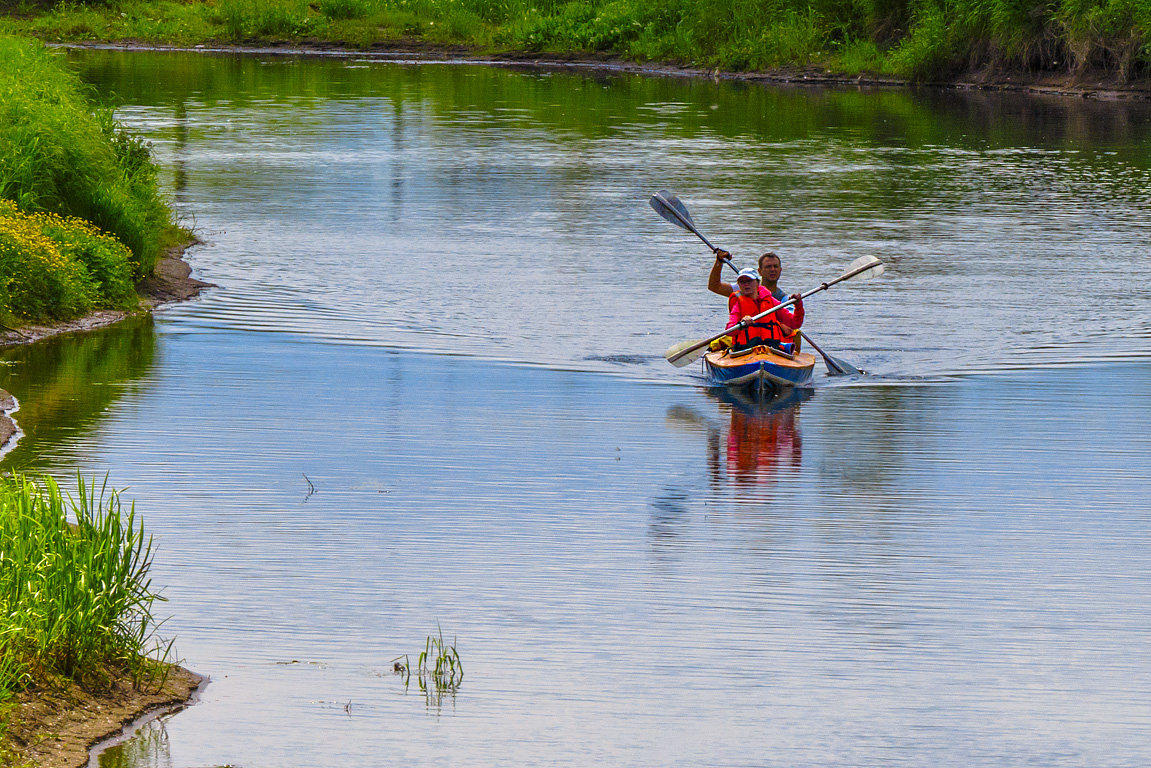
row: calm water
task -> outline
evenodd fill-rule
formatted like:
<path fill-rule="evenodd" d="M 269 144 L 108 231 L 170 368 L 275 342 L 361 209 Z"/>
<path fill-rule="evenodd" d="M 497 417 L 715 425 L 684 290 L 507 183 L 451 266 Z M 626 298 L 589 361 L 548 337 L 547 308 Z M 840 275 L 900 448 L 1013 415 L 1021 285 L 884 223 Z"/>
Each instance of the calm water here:
<path fill-rule="evenodd" d="M 220 285 L 203 299 L 115 329 L 6 353 L 0 384 L 18 395 L 24 437 L 3 465 L 57 474 L 106 472 L 135 499 L 159 545 L 155 573 L 181 657 L 212 679 L 199 704 L 100 757 L 100 768 L 276 768 L 401 765 L 854 766 L 1144 766 L 1151 751 L 1151 501 L 1151 312 L 1147 300 L 1151 140 L 1149 107 L 936 93 L 799 91 L 622 76 L 514 72 L 482 67 L 88 52 L 70 58 L 155 143 L 168 187 L 208 242 L 188 254 L 199 275 Z M 645 195 L 661 186 L 678 190 L 707 234 L 747 262 L 768 245 L 783 253 L 787 288 L 813 287 L 859 253 L 876 252 L 892 266 L 886 278 L 812 299 L 809 332 L 832 352 L 876 373 L 862 383 L 818 380 L 815 390 L 765 409 L 738 402 L 661 361 L 664 347 L 722 325 L 722 304 L 705 292 L 708 252 L 646 208 Z M 438 623 L 457 641 L 467 674 L 458 694 L 432 701 L 391 674 L 391 659 L 418 652 Z"/>

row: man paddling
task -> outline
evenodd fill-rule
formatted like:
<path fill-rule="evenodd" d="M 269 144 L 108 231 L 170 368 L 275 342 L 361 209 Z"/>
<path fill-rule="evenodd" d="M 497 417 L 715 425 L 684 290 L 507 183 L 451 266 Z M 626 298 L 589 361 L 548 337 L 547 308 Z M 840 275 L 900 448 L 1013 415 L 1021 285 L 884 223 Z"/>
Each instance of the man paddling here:
<path fill-rule="evenodd" d="M 761 285 L 779 302 L 786 300 L 786 294 L 778 287 L 777 282 L 781 274 L 781 261 L 778 255 L 773 252 L 769 251 L 760 256 L 758 263 Z M 722 270 L 725 263 L 730 260 L 731 256 L 729 252 L 719 249 L 716 253 L 716 261 L 709 275 L 708 288 L 713 292 L 729 298 L 736 291 L 736 286 L 722 281 Z"/>
<path fill-rule="evenodd" d="M 767 345 L 791 353 L 794 349 L 794 344 L 791 340 L 802 325 L 804 318 L 802 295 L 797 293 L 790 297 L 796 300 L 792 310 L 782 309 L 755 322 L 733 334 L 733 341 L 737 350 L 759 345 Z M 740 272 L 737 278 L 737 291 L 729 296 L 729 321 L 726 327 L 731 328 L 781 303 L 760 282 L 760 277 L 756 270 L 749 268 Z"/>

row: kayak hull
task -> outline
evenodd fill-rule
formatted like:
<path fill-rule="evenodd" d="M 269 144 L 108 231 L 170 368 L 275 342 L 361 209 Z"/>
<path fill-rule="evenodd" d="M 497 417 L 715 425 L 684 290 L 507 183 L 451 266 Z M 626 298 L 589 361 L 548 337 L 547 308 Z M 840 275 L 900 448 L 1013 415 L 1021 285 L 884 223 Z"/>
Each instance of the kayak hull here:
<path fill-rule="evenodd" d="M 703 356 L 704 373 L 711 384 L 778 392 L 791 388 L 811 386 L 816 357 L 805 352 L 790 356 L 766 346 L 758 346 L 746 354 L 731 355 L 728 350 L 710 351 Z"/>

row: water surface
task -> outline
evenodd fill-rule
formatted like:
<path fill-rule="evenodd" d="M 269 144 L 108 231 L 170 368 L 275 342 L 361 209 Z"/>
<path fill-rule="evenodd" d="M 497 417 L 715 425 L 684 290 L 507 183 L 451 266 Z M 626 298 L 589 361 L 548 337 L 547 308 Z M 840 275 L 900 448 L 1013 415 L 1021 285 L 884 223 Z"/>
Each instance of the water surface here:
<path fill-rule="evenodd" d="M 4 465 L 63 475 L 106 472 L 135 499 L 159 545 L 154 580 L 166 586 L 168 631 L 189 667 L 213 677 L 200 703 L 97 759 L 102 768 L 294 768 L 395 765 L 856 766 L 1137 766 L 1151 753 L 1151 569 L 1147 564 L 1151 487 L 1151 319 L 1147 299 L 1148 106 L 964 94 L 770 89 L 737 84 L 368 61 L 85 52 L 69 58 L 157 146 L 167 185 L 208 242 L 188 254 L 199 275 L 221 287 L 147 321 L 7 354 L 0 383 L 20 397 L 25 436 Z M 712 330 L 724 311 L 705 288 L 708 252 L 646 208 L 645 195 L 663 186 L 679 191 L 708 235 L 747 262 L 768 245 L 784 255 L 786 288 L 812 287 L 860 253 L 875 252 L 892 266 L 884 280 L 835 290 L 810 302 L 810 333 L 831 351 L 876 374 L 847 388 L 828 378 L 788 401 L 756 408 L 662 362 L 663 347 Z M 467 676 L 457 695 L 429 699 L 391 673 L 394 657 L 418 652 L 437 625 L 457 640 Z"/>
<path fill-rule="evenodd" d="M 912 378 L 1147 356 L 1148 244 L 1151 239 L 1151 105 L 944 92 L 775 89 L 746 84 L 557 72 L 516 72 L 467 65 L 401 65 L 361 60 L 83 52 L 71 57 L 91 81 L 122 104 L 121 116 L 148 135 L 165 163 L 182 210 L 211 243 L 193 256 L 200 273 L 224 287 L 196 308 L 196 322 L 217 327 L 304 332 L 332 339 L 436 350 L 669 381 L 683 380 L 659 358 L 669 345 L 723 328 L 723 302 L 705 290 L 711 255 L 701 243 L 658 217 L 643 203 L 655 189 L 672 188 L 690 207 L 702 231 L 748 266 L 768 247 L 783 256 L 785 289 L 805 291 L 837 275 L 857 255 L 875 252 L 891 267 L 883 284 L 847 285 L 810 300 L 809 330 L 818 343 L 879 375 Z"/>

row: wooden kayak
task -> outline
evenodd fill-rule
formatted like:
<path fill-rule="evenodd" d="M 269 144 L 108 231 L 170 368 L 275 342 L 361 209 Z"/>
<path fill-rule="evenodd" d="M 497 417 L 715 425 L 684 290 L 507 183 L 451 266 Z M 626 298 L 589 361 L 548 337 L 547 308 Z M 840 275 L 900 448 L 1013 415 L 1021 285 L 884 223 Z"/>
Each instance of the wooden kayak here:
<path fill-rule="evenodd" d="M 789 388 L 809 386 L 812 380 L 816 360 L 813 355 L 801 352 L 791 355 L 768 346 L 758 346 L 748 350 L 736 352 L 728 350 L 710 351 L 703 356 L 704 373 L 710 383 L 732 387 L 748 387 L 763 392 L 770 390 L 778 393 Z"/>

